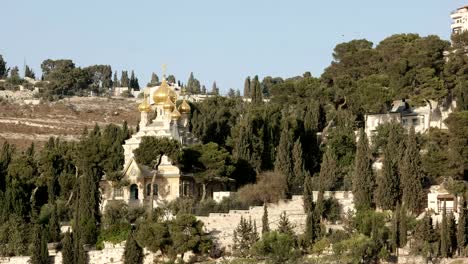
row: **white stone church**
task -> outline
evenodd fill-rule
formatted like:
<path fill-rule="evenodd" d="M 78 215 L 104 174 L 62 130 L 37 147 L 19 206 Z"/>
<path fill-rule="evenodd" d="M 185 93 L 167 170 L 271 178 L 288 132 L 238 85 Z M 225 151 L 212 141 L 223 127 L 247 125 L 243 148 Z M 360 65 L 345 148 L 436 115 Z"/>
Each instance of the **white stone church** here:
<path fill-rule="evenodd" d="M 191 109 L 184 95 L 181 96 L 182 101 L 177 108 L 176 103 L 181 93 L 179 87 L 175 84 L 171 84 L 164 78 L 159 86 L 151 87 L 147 87 L 143 90 L 144 98 L 137 108 L 141 114 L 138 132 L 132 135 L 130 139 L 126 140 L 123 146 L 125 158 L 123 172 L 123 180 L 126 184 L 120 188 L 111 181 L 103 179 L 100 184 L 102 196 L 101 210 L 104 210 L 107 204 L 114 202 L 124 202 L 130 206 L 136 206 L 147 205 L 151 202 L 150 198 L 151 182 L 153 173 L 152 169 L 136 162 L 134 156 L 133 151 L 138 148 L 143 136 L 167 137 L 178 141 L 183 145 L 197 143 L 197 139 L 189 132 L 189 117 Z M 173 200 L 181 196 L 189 196 L 193 194 L 195 186 L 192 174 L 183 174 L 180 169 L 172 164 L 168 157 L 164 156 L 157 172 L 156 182 L 154 188 L 154 197 L 153 204 L 156 208 L 160 202 Z"/>

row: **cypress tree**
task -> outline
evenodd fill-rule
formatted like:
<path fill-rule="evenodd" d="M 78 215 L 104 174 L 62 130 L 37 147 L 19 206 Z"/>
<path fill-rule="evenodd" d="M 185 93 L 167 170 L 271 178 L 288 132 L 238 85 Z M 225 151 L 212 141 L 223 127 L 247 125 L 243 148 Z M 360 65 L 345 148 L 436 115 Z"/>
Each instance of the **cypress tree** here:
<path fill-rule="evenodd" d="M 7 67 L 6 66 L 6 62 L 2 56 L 1 54 L 0 56 L 0 79 L 3 79 L 7 77 L 8 71 Z"/>
<path fill-rule="evenodd" d="M 449 234 L 448 229 L 448 224 L 445 203 L 444 206 L 442 217 L 442 221 L 440 227 L 440 253 L 441 257 L 446 258 L 449 256 L 450 244 Z"/>
<path fill-rule="evenodd" d="M 244 98 L 249 98 L 251 97 L 250 84 L 250 77 L 247 77 L 245 80 L 244 85 L 244 89 L 243 94 Z"/>
<path fill-rule="evenodd" d="M 216 81 L 214 81 L 212 87 L 212 94 L 215 95 L 219 95 L 219 88 L 217 86 Z"/>
<path fill-rule="evenodd" d="M 303 202 L 304 211 L 307 213 L 311 210 L 313 210 L 313 180 L 311 176 L 307 174 L 304 185 Z"/>
<path fill-rule="evenodd" d="M 270 230 L 269 225 L 268 214 L 268 210 L 266 202 L 264 202 L 264 207 L 263 205 L 264 212 L 262 218 L 262 235 L 269 232 Z"/>
<path fill-rule="evenodd" d="M 288 179 L 288 189 L 294 194 L 299 194 L 303 192 L 304 188 L 304 182 L 307 174 L 308 174 L 305 168 L 304 164 L 302 146 L 300 139 L 297 139 L 293 147 L 292 151 L 293 171 L 294 172 L 290 175 L 292 179 Z"/>
<path fill-rule="evenodd" d="M 310 246 L 311 245 L 318 239 L 320 233 L 320 229 L 319 220 L 316 214 L 313 210 L 310 210 L 307 214 L 306 220 L 305 241 L 306 245 Z"/>
<path fill-rule="evenodd" d="M 354 170 L 353 175 L 353 191 L 355 207 L 359 210 L 363 210 L 370 209 L 374 207 L 374 199 L 373 195 L 375 188 L 375 181 L 374 174 L 372 168 L 372 159 L 367 137 L 363 129 L 361 129 L 358 143 L 357 147 Z"/>
<path fill-rule="evenodd" d="M 62 263 L 74 263 L 73 243 L 71 234 L 67 231 L 64 235 L 63 241 L 62 244 Z"/>
<path fill-rule="evenodd" d="M 279 143 L 277 149 L 274 167 L 275 167 L 275 172 L 279 173 L 285 176 L 288 181 L 288 186 L 290 186 L 289 181 L 292 178 L 293 170 L 292 166 L 293 162 L 291 157 L 292 143 L 292 136 L 290 133 L 289 124 L 286 122 L 281 133 Z"/>
<path fill-rule="evenodd" d="M 61 233 L 59 220 L 57 214 L 57 207 L 54 203 L 49 221 L 49 241 L 52 242 L 59 242 L 61 238 L 60 236 L 60 232 Z"/>
<path fill-rule="evenodd" d="M 34 79 L 35 79 L 35 74 L 33 70 L 27 65 L 26 64 L 24 76 L 27 77 Z"/>
<path fill-rule="evenodd" d="M 406 206 L 411 213 L 417 213 L 420 209 L 424 198 L 423 181 L 423 175 L 422 168 L 421 164 L 420 151 L 417 145 L 415 132 L 413 127 L 411 127 L 410 131 L 405 144 L 406 148 L 402 161 L 401 172 L 402 201 Z"/>
<path fill-rule="evenodd" d="M 455 218 L 453 212 L 450 212 L 450 213 L 447 218 L 447 229 L 448 237 L 447 239 L 449 247 L 449 256 L 451 257 L 456 253 L 457 247 L 457 228 Z"/>
<path fill-rule="evenodd" d="M 385 148 L 384 153 L 384 158 L 382 171 L 380 179 L 377 182 L 377 187 L 375 195 L 376 200 L 376 204 L 381 208 L 385 210 L 394 209 L 396 204 L 399 202 L 399 196 L 400 188 L 399 179 L 396 166 L 391 157 L 391 149 Z"/>
<path fill-rule="evenodd" d="M 121 78 L 121 86 L 124 87 L 129 87 L 130 83 L 129 84 L 128 72 L 126 71 L 122 71 Z"/>
<path fill-rule="evenodd" d="M 205 86 L 206 85 L 203 85 L 201 91 L 202 94 L 206 95 L 207 94 L 207 90 Z"/>
<path fill-rule="evenodd" d="M 399 218 L 398 222 L 399 226 L 399 245 L 400 247 L 404 247 L 407 243 L 407 212 L 404 204 L 400 209 L 399 213 L 398 214 Z"/>
<path fill-rule="evenodd" d="M 114 72 L 113 82 L 113 86 L 114 88 L 116 87 L 120 87 L 120 85 L 121 85 L 119 80 L 117 76 L 117 72 L 118 71 Z"/>
<path fill-rule="evenodd" d="M 32 253 L 30 261 L 31 264 L 48 264 L 49 262 L 47 243 L 48 240 L 46 231 L 42 228 L 37 225 L 35 228 L 34 232 L 33 247 Z"/>
<path fill-rule="evenodd" d="M 467 236 L 468 235 L 466 213 L 466 203 L 465 199 L 462 198 L 460 205 L 458 221 L 457 226 L 457 240 L 458 256 L 462 256 L 468 241 Z"/>
<path fill-rule="evenodd" d="M 327 148 L 323 157 L 323 161 L 322 161 L 317 186 L 320 191 L 331 191 L 335 190 L 336 186 L 339 186 L 338 171 L 337 163 L 336 162 L 336 158 L 331 148 Z"/>
<path fill-rule="evenodd" d="M 134 237 L 134 231 L 130 232 L 127 238 L 124 251 L 124 264 L 139 264 L 143 263 L 143 257 L 144 259 L 143 253 L 143 249 L 139 246 Z"/>
<path fill-rule="evenodd" d="M 400 239 L 399 230 L 399 213 L 400 209 L 399 208 L 399 204 L 397 204 L 396 208 L 393 212 L 392 219 L 391 240 L 391 245 L 394 253 L 395 252 L 396 252 L 400 245 L 399 244 L 399 237 Z"/>
<path fill-rule="evenodd" d="M 159 82 L 159 78 L 157 74 L 153 72 L 151 78 L 151 80 L 148 86 L 156 86 Z"/>

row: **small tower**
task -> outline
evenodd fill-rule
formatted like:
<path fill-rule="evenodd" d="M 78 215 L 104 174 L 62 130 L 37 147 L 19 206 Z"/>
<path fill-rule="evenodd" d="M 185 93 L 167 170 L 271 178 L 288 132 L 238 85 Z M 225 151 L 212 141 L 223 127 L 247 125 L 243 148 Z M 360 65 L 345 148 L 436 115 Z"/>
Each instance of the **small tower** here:
<path fill-rule="evenodd" d="M 179 123 L 185 128 L 183 129 L 188 129 L 189 121 L 189 115 L 191 111 L 190 105 L 189 105 L 185 99 L 185 93 L 186 89 L 184 87 L 182 90 L 183 102 L 179 105 L 178 110 L 180 112 L 181 116 Z"/>
<path fill-rule="evenodd" d="M 146 97 L 146 93 L 144 91 L 144 98 L 142 103 L 138 106 L 138 110 L 139 110 L 141 114 L 139 126 L 140 128 L 141 129 L 145 127 L 149 124 L 148 115 L 149 112 L 151 112 L 151 107 L 148 102 Z"/>

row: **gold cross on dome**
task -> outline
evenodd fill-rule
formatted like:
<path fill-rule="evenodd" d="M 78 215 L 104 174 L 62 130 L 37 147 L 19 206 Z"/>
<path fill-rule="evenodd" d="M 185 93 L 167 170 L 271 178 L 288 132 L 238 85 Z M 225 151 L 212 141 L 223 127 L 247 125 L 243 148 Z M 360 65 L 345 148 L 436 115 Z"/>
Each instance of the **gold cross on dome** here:
<path fill-rule="evenodd" d="M 166 74 L 167 66 L 167 64 L 163 64 L 162 67 L 163 72 L 163 76 L 167 75 Z"/>

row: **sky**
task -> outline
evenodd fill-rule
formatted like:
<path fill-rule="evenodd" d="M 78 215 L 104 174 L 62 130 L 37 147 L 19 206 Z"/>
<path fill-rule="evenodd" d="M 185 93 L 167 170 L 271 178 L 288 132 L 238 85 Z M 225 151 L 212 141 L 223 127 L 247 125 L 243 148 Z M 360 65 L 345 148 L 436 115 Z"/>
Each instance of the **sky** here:
<path fill-rule="evenodd" d="M 74 1 L 52 0 L 0 0 L 0 17 L 3 23 L 0 39 L 0 51 L 9 66 L 19 65 L 21 72 L 25 61 L 36 73 L 40 72 L 40 63 L 46 59 L 72 59 L 77 66 L 83 67 L 96 64 L 111 64 L 113 71 L 134 70 L 142 86 L 148 82 L 153 71 L 161 76 L 162 64 L 167 64 L 167 72 L 176 76 L 181 82 L 186 83 L 191 71 L 210 90 L 214 80 L 223 93 L 230 88 L 242 90 L 245 78 L 252 75 L 290 77 L 309 71 L 317 78 L 331 62 L 333 49 L 337 44 L 355 39 L 365 38 L 376 44 L 384 38 L 397 33 L 417 33 L 423 36 L 434 34 L 448 40 L 450 35 L 450 12 L 457 8 L 468 4 L 467 0 L 393 0 L 389 1 L 367 0 L 329 0 L 325 1 L 307 0 L 174 0 L 167 1 L 153 0 L 84 0 Z"/>

